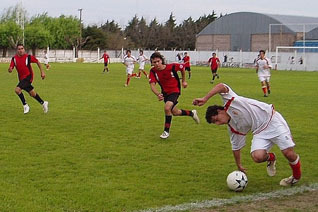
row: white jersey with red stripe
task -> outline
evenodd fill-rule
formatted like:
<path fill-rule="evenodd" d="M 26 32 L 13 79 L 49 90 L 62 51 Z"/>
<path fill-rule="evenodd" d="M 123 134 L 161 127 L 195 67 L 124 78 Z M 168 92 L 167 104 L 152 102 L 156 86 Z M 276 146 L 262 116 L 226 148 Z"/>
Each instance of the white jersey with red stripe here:
<path fill-rule="evenodd" d="M 224 84 L 228 89 L 228 93 L 220 93 L 221 96 L 225 105 L 225 109 L 227 113 L 231 118 L 228 124 L 228 128 L 232 145 L 232 149 L 235 150 L 241 149 L 245 144 L 245 140 L 246 134 L 250 131 L 255 135 L 260 133 L 267 128 L 270 122 L 275 111 L 274 110 L 272 105 L 252 99 L 243 97 L 236 94 L 229 86 Z"/>
<path fill-rule="evenodd" d="M 262 58 L 264 59 L 258 58 L 256 62 L 256 65 L 258 69 L 258 77 L 267 77 L 271 76 L 270 69 L 271 67 L 272 69 L 272 65 L 271 62 L 269 58 Z M 265 68 L 265 66 L 269 66 L 269 68 Z"/>

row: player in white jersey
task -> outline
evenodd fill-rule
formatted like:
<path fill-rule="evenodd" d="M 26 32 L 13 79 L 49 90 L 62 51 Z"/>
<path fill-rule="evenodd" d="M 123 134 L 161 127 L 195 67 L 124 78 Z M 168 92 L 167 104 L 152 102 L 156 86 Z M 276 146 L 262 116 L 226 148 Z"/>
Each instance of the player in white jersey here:
<path fill-rule="evenodd" d="M 49 56 L 46 50 L 44 50 L 44 55 L 45 53 L 44 58 L 44 63 L 46 67 L 46 70 L 49 70 L 50 69 L 49 60 Z"/>
<path fill-rule="evenodd" d="M 295 143 L 293 142 L 290 130 L 284 118 L 274 109 L 273 105 L 240 96 L 233 92 L 230 87 L 221 83 L 216 86 L 203 98 L 197 98 L 192 101 L 194 105 L 202 106 L 212 97 L 217 94 L 220 94 L 224 103 L 224 106 L 215 105 L 208 107 L 206 114 L 206 119 L 208 123 L 213 123 L 217 125 L 227 124 L 233 153 L 237 167 L 241 171 L 245 172 L 246 170 L 241 163 L 240 150 L 246 145 L 246 136 L 249 131 L 251 131 L 253 135 L 251 150 L 251 158 L 257 163 L 267 162 L 267 172 L 269 176 L 274 176 L 276 173 L 276 157 L 274 153 L 269 152 L 273 145 L 277 144 L 284 156 L 287 158 L 292 169 L 293 174 L 289 177 L 281 180 L 280 185 L 285 186 L 292 185 L 298 182 L 301 177 L 301 173 L 299 155 L 296 154 L 294 150 Z"/>
<path fill-rule="evenodd" d="M 269 70 L 273 67 L 272 66 L 270 59 L 265 57 L 265 51 L 260 49 L 259 54 L 260 52 L 259 57 L 256 61 L 256 70 L 258 74 L 259 79 L 261 83 L 263 92 L 264 93 L 264 97 L 267 97 L 270 92 L 270 82 L 269 84 L 271 74 Z"/>
<path fill-rule="evenodd" d="M 137 59 L 137 60 L 139 64 L 139 72 L 137 78 L 140 78 L 141 76 L 141 72 L 143 72 L 143 73 L 146 77 L 147 79 L 148 77 L 148 75 L 144 69 L 146 61 L 149 60 L 143 53 L 143 50 L 140 50 L 139 53 L 140 53 Z"/>
<path fill-rule="evenodd" d="M 127 50 L 124 59 L 123 63 L 126 67 L 127 80 L 126 81 L 125 86 L 126 88 L 129 84 L 130 79 L 131 77 L 135 77 L 137 76 L 134 72 L 133 74 L 134 68 L 134 64 L 136 63 L 136 59 L 135 57 L 131 55 L 131 50 Z"/>

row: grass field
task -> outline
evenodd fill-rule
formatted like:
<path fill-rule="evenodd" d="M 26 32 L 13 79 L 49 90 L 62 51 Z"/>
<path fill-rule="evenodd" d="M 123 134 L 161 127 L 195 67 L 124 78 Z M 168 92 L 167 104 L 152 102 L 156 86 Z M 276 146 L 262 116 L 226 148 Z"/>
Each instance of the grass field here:
<path fill-rule="evenodd" d="M 221 102 L 221 97 L 215 96 L 205 106 L 197 108 L 202 123 L 198 125 L 189 117 L 173 117 L 171 132 L 169 140 L 160 140 L 159 136 L 162 132 L 164 118 L 163 105 L 150 90 L 147 79 L 132 79 L 129 87 L 124 87 L 125 79 L 124 65 L 118 64 L 110 64 L 110 74 L 102 74 L 103 64 L 52 64 L 52 70 L 46 72 L 47 78 L 41 81 L 38 68 L 34 67 L 35 75 L 34 85 L 35 89 L 43 99 L 49 101 L 49 114 L 44 114 L 41 105 L 25 94 L 27 101 L 30 106 L 30 113 L 25 116 L 19 99 L 14 92 L 17 81 L 16 73 L 11 74 L 7 72 L 8 64 L 0 64 L 0 78 L 1 82 L 0 105 L 0 211 L 132 211 L 217 198 L 227 198 L 282 189 L 278 184 L 281 178 L 290 176 L 291 170 L 277 147 L 272 150 L 278 155 L 277 175 L 271 178 L 267 176 L 265 164 L 255 164 L 249 156 L 251 136 L 249 134 L 247 145 L 242 152 L 242 163 L 248 170 L 249 186 L 241 193 L 230 192 L 226 185 L 227 174 L 236 169 L 229 141 L 226 126 L 208 125 L 204 119 L 205 111 L 208 105 Z M 263 97 L 261 87 L 254 70 L 248 69 L 221 69 L 219 82 L 224 82 L 230 85 L 238 94 L 274 104 L 276 109 L 283 114 L 291 129 L 297 146 L 295 151 L 301 155 L 303 176 L 299 186 L 318 182 L 318 131 L 318 96 L 317 92 L 318 72 L 306 72 L 272 71 L 272 94 L 267 98 Z M 193 109 L 192 100 L 196 97 L 203 97 L 211 88 L 209 67 L 192 67 L 192 79 L 188 81 L 189 87 L 183 90 L 179 100 L 178 108 Z"/>

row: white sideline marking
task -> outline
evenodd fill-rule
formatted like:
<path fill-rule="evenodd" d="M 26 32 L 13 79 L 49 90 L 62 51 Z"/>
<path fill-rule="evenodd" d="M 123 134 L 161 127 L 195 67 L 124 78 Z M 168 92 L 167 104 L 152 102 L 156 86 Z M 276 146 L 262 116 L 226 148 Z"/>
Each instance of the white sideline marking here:
<path fill-rule="evenodd" d="M 221 206 L 230 204 L 239 203 L 258 200 L 264 200 L 277 197 L 280 197 L 293 195 L 298 193 L 302 193 L 308 191 L 313 191 L 318 190 L 318 183 L 315 183 L 310 185 L 296 186 L 290 188 L 278 190 L 272 192 L 266 193 L 259 193 L 252 195 L 241 196 L 237 197 L 233 197 L 230 199 L 216 199 L 197 202 L 187 203 L 182 204 L 173 206 L 168 205 L 160 208 L 157 208 L 142 210 L 138 212 L 166 212 L 179 211 L 199 209 L 204 209 L 213 207 L 217 206 Z"/>

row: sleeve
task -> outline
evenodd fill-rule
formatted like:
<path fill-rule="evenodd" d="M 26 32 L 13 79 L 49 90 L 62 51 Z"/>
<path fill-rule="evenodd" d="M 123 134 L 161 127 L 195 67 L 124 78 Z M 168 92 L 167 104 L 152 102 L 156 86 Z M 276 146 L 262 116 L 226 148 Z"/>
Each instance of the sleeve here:
<path fill-rule="evenodd" d="M 15 67 L 14 58 L 15 57 L 12 57 L 11 62 L 9 67 L 13 69 Z"/>
<path fill-rule="evenodd" d="M 228 131 L 230 136 L 230 140 L 232 148 L 232 150 L 239 150 L 243 148 L 246 144 L 246 137 L 245 135 L 241 135 L 237 134 L 231 132 L 230 128 L 228 126 Z"/>
<path fill-rule="evenodd" d="M 185 69 L 185 64 L 181 63 L 177 63 L 179 64 L 175 64 L 175 71 L 181 71 Z"/>
<path fill-rule="evenodd" d="M 149 75 L 149 83 L 157 83 L 156 77 L 154 75 L 154 71 L 150 70 Z"/>
<path fill-rule="evenodd" d="M 37 63 L 38 61 L 38 60 L 35 56 L 31 55 L 31 63 Z"/>
<path fill-rule="evenodd" d="M 211 58 L 209 58 L 208 63 L 212 62 L 211 61 Z"/>
<path fill-rule="evenodd" d="M 227 87 L 228 91 L 227 93 L 220 93 L 220 94 L 222 97 L 223 101 L 225 101 L 229 100 L 233 97 L 237 97 L 238 95 L 227 85 L 223 83 L 224 86 Z"/>
<path fill-rule="evenodd" d="M 272 68 L 272 64 L 270 59 L 267 58 L 267 62 L 269 67 Z"/>

